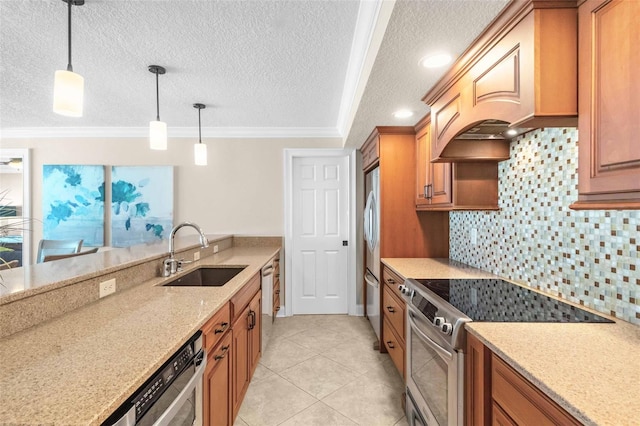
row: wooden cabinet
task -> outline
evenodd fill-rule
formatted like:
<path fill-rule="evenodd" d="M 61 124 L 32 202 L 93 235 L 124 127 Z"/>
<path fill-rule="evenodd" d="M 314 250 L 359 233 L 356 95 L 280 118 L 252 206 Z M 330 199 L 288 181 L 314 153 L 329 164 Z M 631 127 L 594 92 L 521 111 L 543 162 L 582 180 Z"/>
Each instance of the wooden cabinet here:
<path fill-rule="evenodd" d="M 465 366 L 465 425 L 471 426 L 498 425 L 544 426 L 561 425 L 581 425 L 577 420 L 494 353 L 493 353 L 472 335 L 467 334 Z"/>
<path fill-rule="evenodd" d="M 491 424 L 491 351 L 485 346 L 474 336 L 467 333 L 466 349 L 464 364 L 465 377 L 464 394 L 465 407 L 464 412 L 464 424 L 467 426 L 479 426 Z"/>
<path fill-rule="evenodd" d="M 233 355 L 232 340 L 232 332 L 226 332 L 216 347 L 208 353 L 206 369 L 204 375 L 204 387 L 203 391 L 204 411 L 204 420 L 203 424 L 206 426 L 226 426 L 232 424 L 231 411 L 231 360 Z"/>
<path fill-rule="evenodd" d="M 406 348 L 405 337 L 405 316 L 406 304 L 400 295 L 399 287 L 405 281 L 387 267 L 383 268 L 381 308 L 382 326 L 382 343 L 381 347 L 388 353 L 402 377 L 406 379 L 405 362 L 405 352 Z"/>
<path fill-rule="evenodd" d="M 380 156 L 363 170 L 367 172 L 378 165 L 380 176 L 379 219 L 380 233 L 379 237 L 380 257 L 448 257 L 449 228 L 447 212 L 415 212 L 415 193 L 416 171 L 415 132 L 413 127 L 376 127 L 361 149 L 363 156 L 375 146 Z"/>
<path fill-rule="evenodd" d="M 570 207 L 577 209 L 640 209 L 640 146 L 637 141 L 640 130 L 640 81 L 637 77 L 640 66 L 640 2 L 629 0 L 586 0 L 579 8 L 579 194 L 579 200 Z"/>
<path fill-rule="evenodd" d="M 416 210 L 498 210 L 498 166 L 496 162 L 443 163 L 434 163 L 430 162 L 431 148 L 431 134 L 430 115 L 426 115 L 416 126 Z"/>
<path fill-rule="evenodd" d="M 431 108 L 431 161 L 500 161 L 509 158 L 509 136 L 501 136 L 503 129 L 493 138 L 493 132 L 483 128 L 482 123 L 499 128 L 506 123 L 520 134 L 530 128 L 575 126 L 577 121 L 577 17 L 575 1 L 541 2 L 531 0 L 511 2 L 483 33 L 478 37 L 459 59 L 423 99 Z M 486 137 L 473 137 L 484 132 Z M 467 133 L 464 138 L 458 137 L 463 133 Z"/>
<path fill-rule="evenodd" d="M 232 316 L 232 360 L 231 364 L 232 373 L 231 377 L 232 385 L 231 399 L 232 413 L 232 420 L 235 420 L 250 382 L 251 377 L 256 367 L 261 354 L 261 304 L 260 273 L 258 273 L 237 293 L 233 296 L 230 303 Z"/>
<path fill-rule="evenodd" d="M 281 282 L 280 253 L 279 251 L 274 260 L 273 285 L 273 307 L 272 318 L 275 320 L 276 317 L 281 308 Z M 283 299 L 285 294 L 282 294 Z"/>
<path fill-rule="evenodd" d="M 497 355 L 492 354 L 491 368 L 492 386 L 491 394 L 494 404 L 498 404 L 504 413 L 514 424 L 523 425 L 581 425 L 578 421 L 507 364 Z"/>

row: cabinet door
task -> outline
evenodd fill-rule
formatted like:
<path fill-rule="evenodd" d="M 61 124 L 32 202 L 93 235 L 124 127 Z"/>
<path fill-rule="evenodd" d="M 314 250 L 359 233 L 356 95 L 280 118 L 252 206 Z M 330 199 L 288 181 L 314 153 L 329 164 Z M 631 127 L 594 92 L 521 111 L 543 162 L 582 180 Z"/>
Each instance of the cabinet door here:
<path fill-rule="evenodd" d="M 640 19 L 640 2 L 615 0 L 588 0 L 579 7 L 579 202 L 571 207 L 578 208 L 640 208 L 640 150 L 637 140 L 640 130 L 640 81 L 637 77 L 640 66 L 640 27 L 637 23 Z M 587 203 L 597 203 L 590 207 Z"/>
<path fill-rule="evenodd" d="M 228 332 L 212 352 L 208 356 L 204 380 L 204 426 L 226 426 L 231 424 L 231 404 L 230 382 L 232 350 L 232 334 Z"/>
<path fill-rule="evenodd" d="M 249 326 L 249 366 L 250 376 L 252 376 L 256 368 L 261 355 L 261 333 L 262 321 L 261 310 L 262 304 L 261 291 L 257 291 L 249 306 L 250 323 Z"/>
<path fill-rule="evenodd" d="M 443 207 L 445 205 L 451 204 L 452 200 L 451 181 L 451 163 L 430 163 L 431 145 L 431 126 L 428 124 L 416 134 L 416 154 L 417 168 L 416 207 L 419 209 L 427 209 L 431 206 Z"/>
<path fill-rule="evenodd" d="M 465 390 L 465 425 L 470 426 L 482 426 L 490 424 L 491 420 L 491 351 L 480 342 L 476 337 L 467 332 L 466 353 L 464 361 L 465 382 L 464 386 Z"/>
<path fill-rule="evenodd" d="M 249 326 L 250 322 L 249 307 L 247 306 L 234 323 L 232 330 L 233 347 L 232 356 L 232 392 L 233 418 L 235 419 L 239 410 L 241 403 L 250 381 L 249 348 Z"/>

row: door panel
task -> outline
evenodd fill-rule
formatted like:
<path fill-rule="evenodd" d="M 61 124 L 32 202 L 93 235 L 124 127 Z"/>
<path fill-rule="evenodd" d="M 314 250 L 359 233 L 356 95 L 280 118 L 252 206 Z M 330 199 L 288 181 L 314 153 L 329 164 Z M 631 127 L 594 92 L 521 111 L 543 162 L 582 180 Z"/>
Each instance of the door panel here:
<path fill-rule="evenodd" d="M 349 237 L 348 220 L 349 197 L 348 178 L 348 157 L 296 157 L 293 161 L 293 215 L 292 226 L 293 230 L 292 267 L 293 314 L 347 313 L 347 247 L 342 245 Z"/>

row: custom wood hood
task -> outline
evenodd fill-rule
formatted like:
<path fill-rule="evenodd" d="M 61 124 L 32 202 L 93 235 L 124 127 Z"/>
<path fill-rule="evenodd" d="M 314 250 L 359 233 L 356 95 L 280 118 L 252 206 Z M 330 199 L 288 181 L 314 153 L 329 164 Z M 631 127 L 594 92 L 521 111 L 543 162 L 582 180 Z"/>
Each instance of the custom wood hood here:
<path fill-rule="evenodd" d="M 509 140 L 533 128 L 577 126 L 577 8 L 575 0 L 556 1 L 514 0 L 504 10 L 474 42 L 446 74 L 422 99 L 431 108 L 432 136 L 431 162 L 501 161 L 509 158 Z M 506 132 L 511 129 L 515 131 L 512 135 Z"/>

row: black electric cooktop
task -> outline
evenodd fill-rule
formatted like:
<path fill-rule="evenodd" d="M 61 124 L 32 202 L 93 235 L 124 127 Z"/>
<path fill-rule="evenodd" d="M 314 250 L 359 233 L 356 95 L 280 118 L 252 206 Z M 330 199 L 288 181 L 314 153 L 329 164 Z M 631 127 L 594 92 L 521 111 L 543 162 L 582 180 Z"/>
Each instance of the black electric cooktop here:
<path fill-rule="evenodd" d="M 601 323 L 611 323 L 615 322 L 608 319 L 563 302 L 500 279 L 418 279 L 417 282 L 423 287 L 428 289 L 470 318 L 474 321 L 495 322 L 559 322 L 576 323 L 580 322 Z M 419 296 L 413 303 L 421 303 Z"/>

